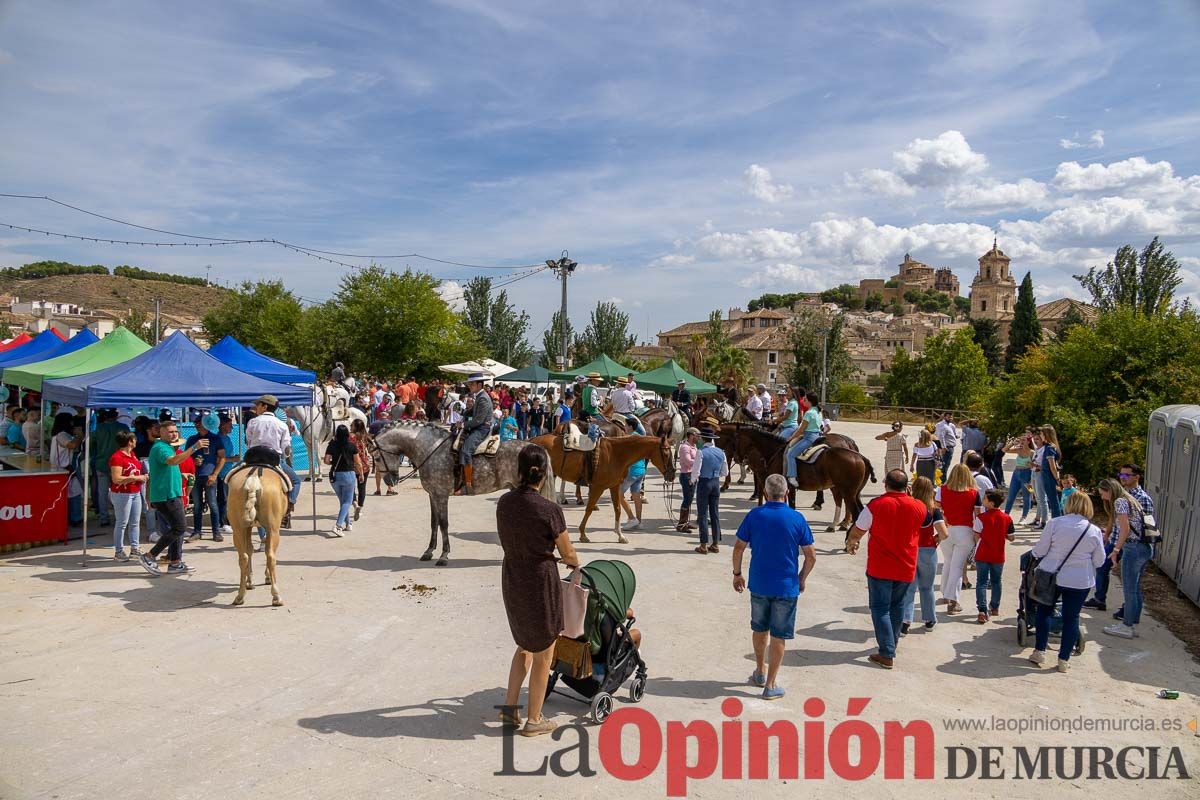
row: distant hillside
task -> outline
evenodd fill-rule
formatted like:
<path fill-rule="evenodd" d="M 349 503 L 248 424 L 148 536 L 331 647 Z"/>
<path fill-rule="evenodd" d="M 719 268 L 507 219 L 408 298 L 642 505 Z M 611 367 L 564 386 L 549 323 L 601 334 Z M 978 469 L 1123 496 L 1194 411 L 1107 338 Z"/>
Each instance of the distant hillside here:
<path fill-rule="evenodd" d="M 45 300 L 75 304 L 88 311 L 102 310 L 123 313 L 130 308 L 153 314 L 155 297 L 162 301 L 162 312 L 172 315 L 200 318 L 212 307 L 220 303 L 230 292 L 226 289 L 215 286 L 195 286 L 163 281 L 137 279 L 115 275 L 88 274 L 56 276 L 32 279 L 19 279 L 0 274 L 0 293 L 16 296 L 22 300 Z"/>

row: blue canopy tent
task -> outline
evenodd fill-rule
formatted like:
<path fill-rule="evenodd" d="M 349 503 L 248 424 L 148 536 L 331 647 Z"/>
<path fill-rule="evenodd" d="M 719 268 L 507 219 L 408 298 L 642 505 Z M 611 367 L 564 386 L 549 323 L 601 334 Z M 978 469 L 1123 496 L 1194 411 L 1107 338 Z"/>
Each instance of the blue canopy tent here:
<path fill-rule="evenodd" d="M 239 342 L 231 336 L 227 336 L 209 348 L 208 354 L 225 364 L 241 371 L 262 379 L 283 383 L 312 385 L 316 383 L 316 373 L 303 370 L 268 357 Z"/>
<path fill-rule="evenodd" d="M 177 332 L 155 347 L 127 361 L 97 372 L 48 380 L 43 383 L 43 400 L 86 409 L 89 418 L 92 409 L 152 405 L 168 407 L 197 407 L 206 408 L 244 405 L 265 394 L 276 395 L 281 406 L 313 404 L 313 395 L 311 389 L 261 379 L 227 365 L 202 350 L 181 332 Z M 84 555 L 87 551 L 87 519 L 84 515 Z M 85 442 L 85 460 L 90 459 L 90 436 Z M 88 496 L 87 475 L 85 471 L 84 495 Z M 316 522 L 314 486 L 313 504 L 314 530 Z"/>
<path fill-rule="evenodd" d="M 0 353 L 0 368 L 20 366 L 68 354 L 99 341 L 95 334 L 86 329 L 64 341 L 54 330 L 47 329 L 25 345 L 5 353 Z"/>

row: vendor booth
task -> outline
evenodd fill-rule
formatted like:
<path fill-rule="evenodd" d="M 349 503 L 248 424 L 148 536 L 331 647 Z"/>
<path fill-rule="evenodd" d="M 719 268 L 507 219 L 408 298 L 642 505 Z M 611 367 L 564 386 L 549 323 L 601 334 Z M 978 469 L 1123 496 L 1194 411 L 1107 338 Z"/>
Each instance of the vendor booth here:
<path fill-rule="evenodd" d="M 1 343 L 0 344 L 0 353 L 14 349 L 30 342 L 34 338 L 26 332 L 22 331 L 17 335 Z"/>
<path fill-rule="evenodd" d="M 209 348 L 208 354 L 227 365 L 262 379 L 285 383 L 311 385 L 316 383 L 316 373 L 300 369 L 264 355 L 238 341 L 231 336 L 227 336 Z"/>
<path fill-rule="evenodd" d="M 43 381 L 43 396 L 45 400 L 84 409 L 89 422 L 93 409 L 150 406 L 197 408 L 242 407 L 264 394 L 276 395 L 281 405 L 307 405 L 313 402 L 311 389 L 261 379 L 224 364 L 198 347 L 181 332 L 177 332 L 155 347 L 123 363 L 89 374 L 51 379 Z M 84 519 L 84 555 L 87 553 L 87 515 Z M 90 458 L 90 440 L 85 440 L 85 461 Z M 90 496 L 85 472 L 84 497 Z"/>
<path fill-rule="evenodd" d="M 26 346 L 0 354 L 0 368 L 14 367 L 37 362 L 78 351 L 98 342 L 99 338 L 89 330 L 85 329 L 68 340 L 62 340 L 54 333 L 50 331 L 41 334 Z"/>

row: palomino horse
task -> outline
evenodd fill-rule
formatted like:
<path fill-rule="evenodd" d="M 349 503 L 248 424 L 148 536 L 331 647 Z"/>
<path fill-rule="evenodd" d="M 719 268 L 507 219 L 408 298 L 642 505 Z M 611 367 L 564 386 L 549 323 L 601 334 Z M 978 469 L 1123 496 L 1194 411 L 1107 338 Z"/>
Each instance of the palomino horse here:
<path fill-rule="evenodd" d="M 263 549 L 266 561 L 265 583 L 271 586 L 272 606 L 282 606 L 276 575 L 276 553 L 280 537 L 280 523 L 287 509 L 288 501 L 285 479 L 271 468 L 250 467 L 238 468 L 227 477 L 228 518 L 233 531 L 233 539 L 238 555 L 240 571 L 239 589 L 233 605 L 243 605 L 246 590 L 253 588 L 251 561 L 253 549 L 252 534 L 256 526 L 263 528 L 267 534 Z"/>
<path fill-rule="evenodd" d="M 856 451 L 841 447 L 830 447 L 820 453 L 813 464 L 801 462 L 797 466 L 797 481 L 801 490 L 814 491 L 830 488 L 837 504 L 844 504 L 846 511 L 844 522 L 851 525 L 864 508 L 859 495 L 868 481 L 876 481 L 871 462 Z M 783 474 L 787 442 L 761 427 L 736 423 L 727 423 L 721 426 L 717 443 L 731 460 L 745 458 L 755 477 L 755 488 L 761 504 L 763 485 L 767 476 L 774 473 Z M 833 531 L 838 521 L 835 517 L 826 530 Z M 790 490 L 789 498 L 794 507 L 794 490 Z"/>
<path fill-rule="evenodd" d="M 448 509 L 448 499 L 454 493 L 456 478 L 455 463 L 456 455 L 452 447 L 451 434 L 445 427 L 427 422 L 401 421 L 392 423 L 375 435 L 373 455 L 378 466 L 395 480 L 399 480 L 400 455 L 407 456 L 414 465 L 422 486 L 429 498 L 431 533 L 428 549 L 421 556 L 422 561 L 431 561 L 440 529 L 442 538 L 442 552 L 436 564 L 443 567 L 448 563 L 450 551 Z M 474 457 L 473 494 L 484 494 L 515 487 L 520 484 L 517 466 L 518 453 L 529 442 L 514 440 L 501 443 L 497 455 L 490 457 L 478 456 Z M 553 473 L 543 483 L 542 496 L 553 500 Z"/>
<path fill-rule="evenodd" d="M 604 492 L 608 492 L 614 508 L 614 529 L 619 543 L 629 543 L 620 528 L 621 507 L 619 497 L 621 483 L 634 463 L 642 459 L 649 459 L 669 483 L 674 481 L 676 472 L 669 441 L 665 437 L 635 436 L 603 437 L 596 443 L 592 472 L 588 485 L 588 502 L 579 528 L 581 542 L 589 542 L 586 532 L 586 524 Z M 553 472 L 566 480 L 578 484 L 584 474 L 586 453 L 564 450 L 562 436 L 549 434 L 531 440 L 546 449 L 550 456 Z"/>

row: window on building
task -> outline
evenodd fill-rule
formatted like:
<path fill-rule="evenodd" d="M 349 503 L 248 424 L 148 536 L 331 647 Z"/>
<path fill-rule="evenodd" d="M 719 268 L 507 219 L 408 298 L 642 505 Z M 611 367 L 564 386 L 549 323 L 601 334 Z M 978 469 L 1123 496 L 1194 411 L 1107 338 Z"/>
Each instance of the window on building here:
<path fill-rule="evenodd" d="M 778 363 L 778 355 L 777 351 L 769 351 L 767 355 L 767 363 L 770 365 L 774 365 Z"/>
<path fill-rule="evenodd" d="M 987 269 L 986 267 L 986 279 L 990 280 L 991 278 L 991 271 L 989 266 Z"/>
<path fill-rule="evenodd" d="M 772 369 L 768 371 L 768 379 L 769 383 L 774 384 L 776 380 L 777 374 L 777 370 Z"/>
<path fill-rule="evenodd" d="M 1009 302 L 1007 298 L 1003 300 L 1003 310 L 1006 311 L 1009 309 Z"/>
<path fill-rule="evenodd" d="M 987 301 L 985 300 L 981 300 L 980 303 L 980 308 L 981 312 L 986 312 L 987 310 Z"/>

